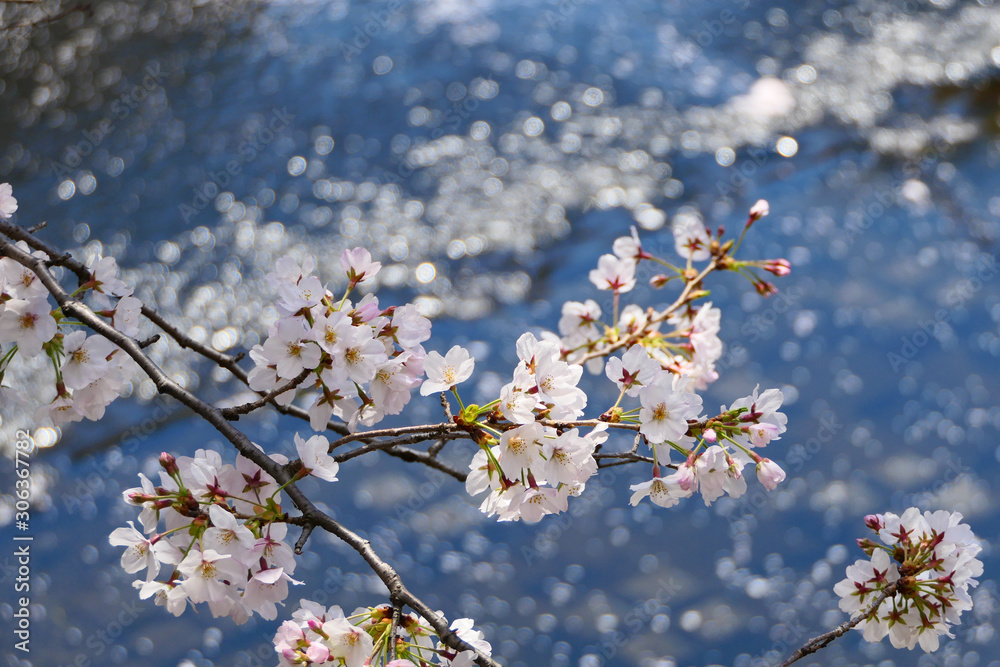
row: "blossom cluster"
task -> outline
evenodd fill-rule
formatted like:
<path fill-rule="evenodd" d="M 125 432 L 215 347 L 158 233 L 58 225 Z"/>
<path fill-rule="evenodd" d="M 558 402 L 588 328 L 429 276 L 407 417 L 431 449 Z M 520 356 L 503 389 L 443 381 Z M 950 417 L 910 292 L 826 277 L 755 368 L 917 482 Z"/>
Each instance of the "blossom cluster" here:
<path fill-rule="evenodd" d="M 615 312 L 610 324 L 602 323 L 602 310 L 595 300 L 565 302 L 558 325 L 559 335 L 547 332 L 539 339 L 524 333 L 515 345 L 519 359 L 512 382 L 502 388 L 499 399 L 474 411 L 463 412 L 463 418 L 493 433 L 482 438 L 465 486 L 472 496 L 490 490 L 480 509 L 503 520 L 522 519 L 535 522 L 546 514 L 566 511 L 569 497 L 578 495 L 598 467 L 592 454 L 607 439 L 606 424 L 581 437 L 576 429 L 561 431 L 543 420 L 579 420 L 587 404 L 587 396 L 578 386 L 584 365 L 596 374 L 603 370 L 619 391 L 618 401 L 600 417 L 605 423 L 634 423 L 653 452 L 653 479 L 633 486 L 632 505 L 648 495 L 654 503 L 668 508 L 699 491 L 707 505 L 725 494 L 738 498 L 748 489 L 742 468 L 753 462 L 760 482 L 772 490 L 786 477 L 779 465 L 753 451 L 781 437 L 787 420 L 779 410 L 784 396 L 775 388 L 739 399 L 713 419 L 703 415 L 703 400 L 697 393 L 718 377 L 714 364 L 722 355 L 723 345 L 719 337 L 721 312 L 709 302 L 696 307 L 694 297 L 661 314 L 629 303 L 618 316 L 619 297 L 636 287 L 636 266 L 643 261 L 658 262 L 695 287 L 699 279 L 692 262 L 714 259 L 718 266 L 745 273 L 756 285 L 762 282 L 747 267 L 766 268 L 781 260 L 738 262 L 728 256 L 733 244 L 714 239 L 699 218 L 685 215 L 674 226 L 675 248 L 686 262 L 686 268 L 677 267 L 645 250 L 636 231 L 613 242 L 613 253 L 602 256 L 589 278 L 598 289 L 613 291 Z M 767 202 L 759 202 L 751 209 L 747 227 L 767 213 Z M 628 409 L 620 405 L 625 397 L 638 398 L 639 407 Z M 671 450 L 685 457 L 679 465 L 669 464 Z M 661 478 L 660 463 L 676 468 L 672 474 Z M 486 425 L 474 421 L 492 407 L 493 411 Z M 670 278 L 661 275 L 653 279 L 654 287 L 666 284 Z M 623 343 L 625 350 L 621 357 L 608 355 Z"/>
<path fill-rule="evenodd" d="M 343 252 L 340 264 L 349 281 L 343 297 L 338 298 L 313 274 L 315 259 L 307 258 L 301 266 L 291 257 L 281 258 L 268 278 L 277 286 L 278 296 L 276 306 L 280 317 L 270 328 L 265 342 L 252 348 L 250 355 L 256 365 L 249 375 L 249 387 L 260 392 L 272 392 L 288 384 L 303 373 L 313 377 L 307 387 L 316 390 L 308 407 L 312 429 L 323 432 L 334 414 L 355 430 L 361 425 L 372 426 L 385 416 L 399 414 L 410 399 L 412 390 L 421 383 L 426 355 L 421 343 L 430 337 L 431 324 L 413 304 L 382 309 L 376 296 L 369 294 L 354 304 L 347 298 L 357 285 L 368 281 L 378 273 L 380 266 L 365 249 L 357 248 Z M 294 388 L 275 397 L 279 404 L 288 405 L 297 396 Z"/>
<path fill-rule="evenodd" d="M 470 465 L 471 471 L 466 480 L 467 491 L 472 495 L 491 490 L 481 508 L 488 516 L 498 515 L 501 521 L 520 519 L 537 522 L 543 515 L 567 510 L 568 496 L 582 493 L 587 479 L 598 471 L 592 452 L 607 438 L 605 423 L 582 436 L 576 428 L 563 432 L 539 422 L 538 419 L 571 420 L 581 417 L 587 404 L 587 395 L 577 386 L 582 374 L 582 367 L 561 360 L 559 344 L 550 340 L 539 341 L 532 333 L 525 333 L 517 340 L 516 347 L 519 362 L 514 371 L 512 381 L 501 389 L 500 398 L 483 409 L 510 423 L 498 438 L 485 439 Z"/>
<path fill-rule="evenodd" d="M 130 375 L 129 358 L 103 336 L 89 335 L 50 301 L 49 291 L 35 273 L 9 257 L 0 258 L 0 349 L 0 360 L 0 386 L 7 368 L 16 356 L 28 359 L 42 355 L 49 357 L 55 370 L 55 396 L 37 410 L 36 420 L 50 419 L 56 425 L 87 419 L 98 420 L 103 417 L 106 407 L 118 397 L 123 384 Z M 82 296 L 95 313 L 110 320 L 112 325 L 127 336 L 137 336 L 141 302 L 132 296 L 132 288 L 118 278 L 119 269 L 114 257 L 93 258 L 89 266 L 90 278 L 77 289 L 73 296 Z M 0 184 L 0 219 L 8 219 L 18 206 L 8 184 Z M 22 240 L 15 247 L 37 259 L 49 260 L 43 251 L 34 251 Z M 23 404 L 28 402 L 8 387 L 0 387 L 0 391 L 6 400 Z"/>
<path fill-rule="evenodd" d="M 393 626 L 393 609 L 387 605 L 371 608 L 358 608 L 349 616 L 345 616 L 341 608 L 335 605 L 327 608 L 309 600 L 302 600 L 298 609 L 279 628 L 274 638 L 275 650 L 280 656 L 279 667 L 290 667 L 300 665 L 336 665 L 340 667 L 363 667 L 374 663 L 373 656 L 392 654 L 397 657 L 387 663 L 387 667 L 428 667 L 435 665 L 458 667 L 472 667 L 476 656 L 474 651 L 456 652 L 434 640 L 438 635 L 425 620 L 413 614 L 401 614 L 397 626 Z M 488 657 L 493 647 L 485 640 L 482 632 L 474 630 L 472 619 L 459 618 L 449 626 L 460 638 Z"/>
<path fill-rule="evenodd" d="M 977 577 L 983 574 L 983 564 L 977 557 L 982 549 L 968 524 L 962 523 L 962 514 L 940 511 L 922 513 L 913 506 L 900 516 L 890 513 L 866 516 L 866 525 L 876 533 L 881 543 L 868 538 L 858 539 L 858 544 L 869 556 L 869 560 L 860 559 L 847 568 L 847 577 L 836 585 L 834 590 L 841 598 L 839 608 L 854 618 L 865 617 L 856 627 L 868 642 L 881 641 L 887 634 L 893 647 L 913 649 L 918 644 L 927 653 L 938 649 L 941 636 L 953 637 L 950 628 L 960 623 L 960 615 L 973 607 L 969 589 L 978 585 Z M 877 599 L 888 591 L 886 596 L 876 609 L 871 609 Z"/>
<path fill-rule="evenodd" d="M 141 486 L 123 491 L 124 502 L 142 508 L 139 517 L 142 532 L 131 523 L 112 532 L 109 543 L 126 548 L 120 561 L 125 572 L 132 574 L 146 570 L 146 580 L 133 582 L 142 600 L 151 597 L 176 617 L 190 604 L 208 603 L 212 616 L 229 616 L 243 624 L 254 612 L 271 621 L 277 617 L 277 607 L 288 595 L 288 585 L 301 583 L 291 578 L 297 564 L 292 550 L 285 540 L 288 528 L 281 507 L 281 489 L 270 475 L 241 454 L 233 464 L 224 464 L 217 451 L 198 449 L 194 457 L 162 455 L 159 486 L 140 473 Z M 299 476 L 309 475 L 335 482 L 338 465 L 327 453 L 328 442 L 324 436 L 314 436 L 307 441 L 295 434 L 295 446 L 303 465 Z M 273 453 L 271 459 L 286 465 L 287 458 Z"/>
<path fill-rule="evenodd" d="M 778 464 L 756 453 L 753 449 L 765 446 L 785 431 L 786 416 L 779 411 L 783 398 L 780 390 L 770 389 L 758 395 L 758 386 L 751 395 L 737 400 L 728 409 L 723 406 L 719 416 L 708 419 L 691 417 L 690 421 L 699 425 L 690 427 L 684 416 L 697 414 L 701 407 L 700 397 L 679 392 L 669 393 L 654 383 L 648 390 L 648 395 L 659 390 L 652 408 L 645 406 L 640 410 L 641 433 L 656 432 L 672 450 L 682 453 L 684 459 L 671 474 L 661 477 L 659 464 L 670 459 L 658 452 L 653 440 L 647 435 L 654 452 L 653 476 L 650 480 L 630 487 L 633 493 L 630 503 L 634 505 L 647 496 L 657 505 L 668 507 L 678 504 L 680 500 L 700 491 L 705 504 L 709 505 L 723 495 L 739 498 L 747 491 L 747 483 L 742 471 L 747 464 L 754 463 L 758 481 L 769 490 L 774 490 L 787 476 Z M 676 423 L 671 423 L 678 412 Z M 680 436 L 670 437 L 679 432 Z"/>

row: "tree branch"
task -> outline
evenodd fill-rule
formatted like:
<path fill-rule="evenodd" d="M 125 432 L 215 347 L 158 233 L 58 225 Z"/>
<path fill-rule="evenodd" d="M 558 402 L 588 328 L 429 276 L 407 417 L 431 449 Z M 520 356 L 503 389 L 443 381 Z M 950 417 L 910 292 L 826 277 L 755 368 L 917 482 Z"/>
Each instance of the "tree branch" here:
<path fill-rule="evenodd" d="M 814 653 L 824 648 L 837 638 L 843 635 L 875 612 L 885 599 L 895 595 L 898 582 L 893 582 L 886 587 L 864 613 L 851 620 L 847 621 L 830 631 L 807 641 L 803 646 L 795 651 L 789 659 L 782 663 L 781 667 L 786 667 L 796 662 L 807 655 Z"/>
<path fill-rule="evenodd" d="M 344 541 L 360 555 L 388 589 L 391 597 L 412 608 L 432 626 L 444 644 L 457 651 L 472 650 L 480 667 L 499 667 L 498 663 L 462 640 L 449 627 L 447 621 L 407 589 L 396 571 L 373 550 L 369 542 L 318 509 L 291 480 L 284 467 L 271 459 L 258 448 L 222 414 L 221 410 L 202 400 L 167 376 L 144 352 L 137 342 L 110 326 L 83 303 L 67 294 L 51 274 L 45 260 L 33 257 L 5 239 L 0 239 L 0 255 L 6 256 L 34 271 L 65 314 L 70 315 L 116 345 L 140 367 L 154 383 L 159 393 L 172 396 L 207 421 L 241 453 L 270 475 L 281 485 L 288 483 L 284 490 L 302 514 L 308 524 L 321 527 Z"/>

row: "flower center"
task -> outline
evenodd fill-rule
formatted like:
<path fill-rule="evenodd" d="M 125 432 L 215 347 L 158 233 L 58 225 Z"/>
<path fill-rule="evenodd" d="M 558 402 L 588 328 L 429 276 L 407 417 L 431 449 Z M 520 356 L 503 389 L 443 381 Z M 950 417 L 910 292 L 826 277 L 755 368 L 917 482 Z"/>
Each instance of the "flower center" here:
<path fill-rule="evenodd" d="M 26 313 L 21 315 L 19 322 L 20 326 L 22 330 L 30 329 L 34 328 L 37 317 L 34 313 Z"/>

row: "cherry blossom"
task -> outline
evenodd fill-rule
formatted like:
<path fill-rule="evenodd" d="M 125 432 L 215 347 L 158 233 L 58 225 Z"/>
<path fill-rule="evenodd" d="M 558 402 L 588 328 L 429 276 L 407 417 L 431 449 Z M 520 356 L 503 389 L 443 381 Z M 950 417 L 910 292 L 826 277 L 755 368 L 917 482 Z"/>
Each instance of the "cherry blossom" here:
<path fill-rule="evenodd" d="M 636 396 L 642 387 L 649 384 L 657 373 L 661 371 L 661 365 L 651 358 L 645 348 L 640 345 L 635 345 L 628 349 L 622 357 L 611 357 L 606 364 L 605 371 L 607 377 L 629 396 Z"/>
<path fill-rule="evenodd" d="M 328 454 L 329 443 L 326 437 L 321 435 L 315 435 L 304 441 L 296 432 L 294 436 L 295 447 L 302 464 L 301 474 L 308 474 L 330 482 L 337 481 L 337 473 L 340 465 Z"/>
<path fill-rule="evenodd" d="M 108 358 L 115 348 L 108 340 L 100 336 L 87 336 L 85 331 L 76 331 L 66 335 L 63 341 L 63 349 L 65 356 L 61 369 L 64 383 L 68 389 L 74 390 L 81 389 L 98 380 L 108 371 Z"/>
<path fill-rule="evenodd" d="M 347 273 L 352 285 L 366 281 L 375 276 L 381 268 L 381 262 L 373 261 L 370 253 L 365 248 L 355 248 L 351 250 L 345 250 L 340 257 L 340 265 L 343 271 Z"/>
<path fill-rule="evenodd" d="M 0 219 L 9 220 L 16 211 L 18 207 L 17 199 L 12 196 L 12 186 L 8 183 L 2 183 L 0 186 Z"/>
<path fill-rule="evenodd" d="M 475 360 L 466 349 L 456 345 L 449 350 L 443 358 L 438 352 L 429 352 L 424 361 L 424 368 L 427 378 L 420 387 L 420 395 L 427 396 L 435 393 L 447 391 L 471 377 L 475 364 Z"/>
<path fill-rule="evenodd" d="M 702 398 L 696 394 L 674 390 L 674 381 L 669 373 L 658 371 L 654 380 L 639 393 L 642 407 L 639 414 L 641 424 L 640 431 L 652 443 L 675 441 L 682 437 L 688 430 L 688 420 L 697 418 L 702 408 Z"/>
<path fill-rule="evenodd" d="M 676 253 L 686 260 L 697 262 L 707 260 L 710 256 L 710 237 L 701 217 L 692 211 L 683 211 L 674 218 L 672 225 L 672 229 L 675 241 Z"/>
<path fill-rule="evenodd" d="M 597 268 L 589 272 L 589 279 L 599 290 L 611 290 L 617 293 L 625 293 L 630 291 L 635 287 L 636 281 L 635 277 L 636 261 L 632 259 L 622 259 L 610 254 L 600 256 Z"/>
<path fill-rule="evenodd" d="M 55 319 L 51 315 L 51 308 L 46 298 L 15 299 L 8 301 L 0 317 L 0 343 L 16 342 L 21 353 L 29 357 L 39 354 L 43 345 L 54 337 L 58 329 Z"/>
<path fill-rule="evenodd" d="M 846 569 L 847 578 L 836 584 L 833 591 L 840 597 L 839 609 L 862 621 L 856 626 L 868 642 L 876 642 L 888 635 L 893 647 L 913 649 L 918 645 L 927 653 L 939 649 L 941 636 L 952 636 L 951 627 L 958 624 L 962 613 L 971 609 L 973 601 L 967 589 L 978 585 L 977 577 L 983 574 L 983 564 L 977 557 L 981 547 L 960 513 L 943 511 L 921 513 L 918 508 L 911 507 L 900 516 L 890 513 L 867 517 L 866 522 L 883 544 L 867 539 L 858 540 L 859 544 L 869 555 L 869 560 L 860 559 Z M 871 608 L 881 595 L 885 596 L 875 610 Z"/>

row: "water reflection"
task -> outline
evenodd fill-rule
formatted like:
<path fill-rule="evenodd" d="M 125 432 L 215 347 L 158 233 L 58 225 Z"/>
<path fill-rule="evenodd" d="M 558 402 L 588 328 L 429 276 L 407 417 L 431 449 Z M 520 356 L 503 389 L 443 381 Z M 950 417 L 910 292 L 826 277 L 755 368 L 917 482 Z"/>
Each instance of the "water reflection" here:
<path fill-rule="evenodd" d="M 739 225 L 739 212 L 760 196 L 772 200 L 767 228 L 748 238 L 748 254 L 789 257 L 795 269 L 783 299 L 763 300 L 732 280 L 718 282 L 711 299 L 724 309 L 725 371 L 706 402 L 726 403 L 759 383 L 782 387 L 789 398 L 791 431 L 776 445 L 793 479 L 776 494 L 666 512 L 625 506 L 630 471 L 591 490 L 587 514 L 567 525 L 499 526 L 486 522 L 458 490 L 434 478 L 430 497 L 420 495 L 421 473 L 371 458 L 357 483 L 345 482 L 327 500 L 397 562 L 404 577 L 450 614 L 475 615 L 510 664 L 756 664 L 840 619 L 829 591 L 854 551 L 862 514 L 916 504 L 962 511 L 987 539 L 998 532 L 990 479 L 997 472 L 998 385 L 990 372 L 1000 351 L 1000 283 L 992 273 L 1000 205 L 991 176 L 998 160 L 996 107 L 1000 12 L 988 2 L 666 3 L 459 3 L 431 0 L 412 3 L 270 3 L 104 2 L 33 31 L 0 32 L 0 178 L 16 185 L 22 223 L 48 219 L 50 239 L 119 257 L 142 298 L 218 349 L 249 348 L 275 318 L 262 276 L 282 254 L 316 254 L 324 268 L 348 245 L 364 244 L 385 264 L 380 292 L 390 299 L 414 299 L 435 322 L 441 350 L 457 341 L 475 346 L 483 398 L 509 373 L 515 335 L 531 327 L 553 327 L 562 300 L 576 299 L 597 256 L 632 223 L 656 246 L 672 247 L 665 228 L 677 215 L 700 215 L 710 224 Z M 149 382 L 136 378 L 132 389 L 144 407 L 120 407 L 103 423 L 52 433 L 35 489 L 46 530 L 37 543 L 39 644 L 37 664 L 69 664 L 79 656 L 96 664 L 272 665 L 267 623 L 241 628 L 191 615 L 178 623 L 145 606 L 115 638 L 114 618 L 136 599 L 103 536 L 131 515 L 116 499 L 161 449 L 222 445 L 206 427 L 164 413 Z M 378 602 L 371 578 L 350 554 L 320 538 L 302 564 L 309 586 L 345 607 Z M 977 617 L 947 649 L 966 664 L 999 660 L 989 613 Z M 220 376 L 161 344 L 155 359 L 186 385 L 221 398 Z M 839 641 L 823 660 L 906 662 L 914 657 L 852 640 Z M 256 440 L 280 446 L 294 426 L 267 414 L 245 423 Z M 412 514 L 386 516 L 385 489 L 415 505 Z M 12 378 L 20 388 L 47 386 L 41 364 Z M 31 414 L 3 405 L 3 440 Z M 107 440 L 110 449 L 74 459 L 70 452 Z M 995 581 L 986 580 L 976 605 L 996 599 Z M 433 405 L 416 405 L 409 418 L 434 419 Z M 120 434 L 145 423 L 132 441 Z"/>

